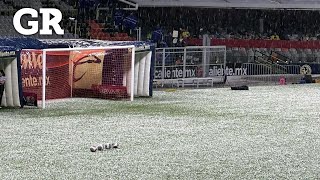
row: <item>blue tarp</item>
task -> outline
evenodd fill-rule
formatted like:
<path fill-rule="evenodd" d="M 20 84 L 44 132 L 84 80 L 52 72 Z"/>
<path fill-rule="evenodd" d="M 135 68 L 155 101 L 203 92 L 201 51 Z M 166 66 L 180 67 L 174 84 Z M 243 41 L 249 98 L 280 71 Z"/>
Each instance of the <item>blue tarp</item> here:
<path fill-rule="evenodd" d="M 124 13 L 122 9 L 118 9 L 120 10 L 115 10 L 114 15 L 114 21 L 116 25 L 121 25 L 123 22 L 124 17 Z"/>
<path fill-rule="evenodd" d="M 49 39 L 43 40 L 45 39 L 23 38 L 1 38 L 0 36 L 0 52 L 17 51 L 18 49 L 18 51 L 22 49 L 35 49 L 58 48 L 64 48 L 83 47 L 81 48 L 90 47 L 99 47 L 114 46 L 118 46 L 133 45 L 139 49 L 149 49 L 147 48 L 154 45 L 151 43 L 146 42 L 142 41 L 103 41 L 99 40 L 77 39 L 72 39 L 74 40 L 66 39 Z"/>
<path fill-rule="evenodd" d="M 0 51 L 14 51 L 22 49 L 42 49 L 47 48 L 47 45 L 36 39 L 30 38 L 0 38 Z"/>
<path fill-rule="evenodd" d="M 124 26 L 128 28 L 133 30 L 137 27 L 138 21 L 137 17 L 135 15 L 131 14 L 130 15 L 124 18 L 123 21 Z"/>

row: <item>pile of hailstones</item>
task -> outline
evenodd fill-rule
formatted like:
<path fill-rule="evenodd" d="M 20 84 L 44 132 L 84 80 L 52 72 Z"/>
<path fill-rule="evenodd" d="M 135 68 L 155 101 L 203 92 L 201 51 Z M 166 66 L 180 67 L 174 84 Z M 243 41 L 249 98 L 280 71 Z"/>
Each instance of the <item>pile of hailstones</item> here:
<path fill-rule="evenodd" d="M 96 146 L 91 146 L 90 149 L 91 152 L 101 151 L 114 148 L 115 149 L 119 148 L 118 147 L 118 144 L 116 143 L 107 143 L 105 144 L 100 144 Z"/>

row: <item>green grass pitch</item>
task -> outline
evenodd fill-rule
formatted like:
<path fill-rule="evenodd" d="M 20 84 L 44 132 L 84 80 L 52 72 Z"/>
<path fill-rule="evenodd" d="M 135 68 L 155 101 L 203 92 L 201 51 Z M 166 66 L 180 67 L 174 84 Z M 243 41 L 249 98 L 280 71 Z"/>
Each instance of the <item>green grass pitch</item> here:
<path fill-rule="evenodd" d="M 154 98 L 145 98 L 137 99 L 133 102 L 113 101 L 94 99 L 69 99 L 48 101 L 46 110 L 29 108 L 19 109 L 0 109 L 0 179 L 145 179 L 149 180 L 162 179 L 314 179 L 320 178 L 320 84 L 310 85 L 263 86 L 250 87 L 250 91 L 233 91 L 228 88 L 178 90 L 174 92 L 154 91 Z M 106 151 L 91 153 L 89 147 L 101 143 L 114 143 L 119 143 L 119 149 L 111 149 Z"/>

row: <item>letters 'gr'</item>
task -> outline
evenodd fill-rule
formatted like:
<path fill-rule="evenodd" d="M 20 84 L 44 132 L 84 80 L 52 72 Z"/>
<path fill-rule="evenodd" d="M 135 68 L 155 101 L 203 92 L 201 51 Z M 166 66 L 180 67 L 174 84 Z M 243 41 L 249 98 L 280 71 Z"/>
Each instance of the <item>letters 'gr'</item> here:
<path fill-rule="evenodd" d="M 59 24 L 62 19 L 62 14 L 60 10 L 53 8 L 40 8 L 40 14 L 42 14 L 42 29 L 40 29 L 40 35 L 52 35 L 52 29 L 49 28 L 52 27 L 55 32 L 59 35 L 63 35 L 65 31 L 61 28 Z M 28 29 L 24 28 L 21 24 L 21 20 L 22 16 L 27 15 L 31 15 L 32 18 L 38 18 L 38 13 L 35 9 L 29 8 L 25 8 L 18 10 L 15 14 L 13 20 L 13 24 L 16 31 L 23 35 L 31 35 L 36 34 L 39 30 L 39 22 L 36 20 L 28 21 Z M 54 16 L 52 17 L 54 18 L 50 19 L 50 15 Z"/>

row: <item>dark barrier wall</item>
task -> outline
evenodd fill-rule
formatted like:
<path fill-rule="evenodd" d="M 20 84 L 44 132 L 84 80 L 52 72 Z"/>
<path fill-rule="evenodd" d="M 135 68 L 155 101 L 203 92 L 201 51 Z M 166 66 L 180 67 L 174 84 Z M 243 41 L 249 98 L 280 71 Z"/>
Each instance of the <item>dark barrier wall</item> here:
<path fill-rule="evenodd" d="M 305 65 L 306 65 L 310 66 L 311 70 L 311 74 L 320 74 L 320 64 L 314 63 L 291 63 L 291 65 L 300 65 L 301 67 Z"/>

